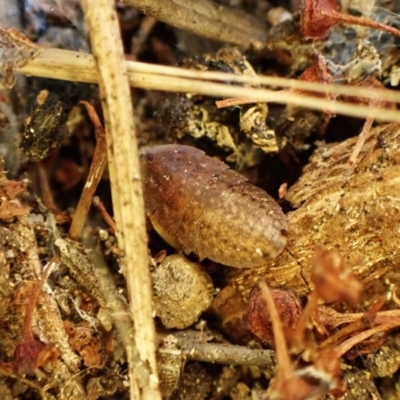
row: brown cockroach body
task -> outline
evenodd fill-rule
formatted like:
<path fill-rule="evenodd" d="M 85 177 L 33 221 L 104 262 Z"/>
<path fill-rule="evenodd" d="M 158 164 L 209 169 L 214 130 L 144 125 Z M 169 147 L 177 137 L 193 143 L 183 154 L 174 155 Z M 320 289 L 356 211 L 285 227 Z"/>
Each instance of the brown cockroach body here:
<path fill-rule="evenodd" d="M 198 255 L 200 259 L 207 258 L 229 266 L 241 268 L 265 265 L 268 258 L 275 257 L 282 252 L 286 244 L 287 221 L 279 205 L 263 190 L 249 183 L 245 177 L 232 170 L 224 163 L 208 156 L 202 151 L 192 147 L 174 144 L 157 146 L 145 152 L 142 158 L 142 168 L 144 183 L 144 194 L 147 213 L 156 231 L 171 245 L 178 250 L 188 254 L 192 252 Z"/>

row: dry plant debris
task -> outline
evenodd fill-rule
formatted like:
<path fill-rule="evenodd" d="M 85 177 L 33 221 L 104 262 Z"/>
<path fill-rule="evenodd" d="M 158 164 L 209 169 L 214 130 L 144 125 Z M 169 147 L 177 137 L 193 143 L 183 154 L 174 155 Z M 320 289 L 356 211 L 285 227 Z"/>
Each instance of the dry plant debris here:
<path fill-rule="evenodd" d="M 11 88 L 15 82 L 15 78 L 14 74 L 16 69 L 25 65 L 43 51 L 43 48 L 32 43 L 27 37 L 16 30 L 11 28 L 7 29 L 3 27 L 0 27 L 0 50 L 1 48 L 0 79 L 2 88 Z"/>
<path fill-rule="evenodd" d="M 399 8 L 378 8 L 373 1 L 341 4 L 334 0 L 292 2 L 292 10 L 274 9 L 267 0 L 203 2 L 164 0 L 155 6 L 139 0 L 89 2 L 72 0 L 49 2 L 31 0 L 18 10 L 22 24 L 7 28 L 8 19 L 0 9 L 1 86 L 14 89 L 0 92 L 0 153 L 2 157 L 0 185 L 0 392 L 11 398 L 77 399 L 86 398 L 252 399 L 369 398 L 397 398 L 396 379 L 400 368 L 397 330 L 400 324 L 398 226 L 399 126 L 394 123 L 383 125 L 378 119 L 400 122 L 397 91 L 398 77 Z M 15 72 L 74 81 L 71 85 L 42 79 L 15 77 Z M 83 31 L 87 28 L 95 57 L 78 51 L 90 49 Z M 363 118 L 364 124 L 339 117 L 340 112 Z M 100 83 L 100 97 L 97 89 L 76 82 Z M 145 238 L 144 209 L 156 230 L 148 223 Z M 136 140 L 141 148 L 141 183 Z M 121 38 L 126 54 L 114 44 Z M 135 88 L 130 99 L 128 80 Z M 355 29 L 353 23 L 374 29 Z M 90 119 L 79 104 L 82 99 Z"/>
<path fill-rule="evenodd" d="M 386 290 L 385 278 L 397 285 L 395 270 L 399 256 L 396 239 L 399 213 L 396 197 L 391 194 L 397 184 L 398 170 L 398 148 L 397 141 L 399 130 L 397 125 L 382 125 L 372 130 L 360 153 L 358 165 L 353 169 L 347 162 L 355 142 L 354 138 L 338 144 L 330 144 L 319 148 L 311 159 L 299 181 L 287 191 L 286 198 L 296 209 L 287 214 L 289 228 L 288 243 L 283 253 L 265 267 L 258 268 L 256 274 L 252 271 L 234 272 L 236 279 L 235 285 L 246 290 L 254 286 L 250 281 L 254 282 L 257 276 L 264 276 L 267 281 L 275 286 L 286 286 L 293 289 L 300 294 L 306 293 L 311 282 L 309 261 L 312 257 L 316 245 L 336 250 L 342 255 L 365 286 L 365 297 L 370 296 L 370 292 L 383 294 Z"/>
<path fill-rule="evenodd" d="M 181 255 L 172 255 L 165 258 L 152 274 L 154 304 L 155 312 L 160 318 L 163 325 L 169 329 L 173 328 L 182 329 L 187 328 L 196 323 L 200 316 L 210 305 L 212 301 L 213 285 L 211 279 L 198 263 L 191 262 Z"/>

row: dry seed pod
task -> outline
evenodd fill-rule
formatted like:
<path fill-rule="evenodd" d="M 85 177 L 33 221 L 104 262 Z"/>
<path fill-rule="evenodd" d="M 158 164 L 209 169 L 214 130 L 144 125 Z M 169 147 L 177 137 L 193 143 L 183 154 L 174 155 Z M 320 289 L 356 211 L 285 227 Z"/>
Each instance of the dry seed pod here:
<path fill-rule="evenodd" d="M 187 254 L 194 251 L 201 259 L 207 258 L 226 265 L 239 268 L 265 265 L 268 258 L 277 256 L 282 252 L 286 244 L 285 233 L 288 229 L 284 214 L 276 202 L 264 191 L 249 183 L 245 177 L 230 169 L 226 164 L 205 155 L 203 151 L 188 146 L 178 145 L 162 145 L 151 149 L 144 154 L 142 160 L 142 169 L 144 180 L 144 193 L 147 213 L 155 229 L 170 245 Z"/>
<path fill-rule="evenodd" d="M 184 329 L 196 322 L 202 312 L 206 310 L 210 305 L 212 301 L 213 285 L 211 279 L 198 263 L 191 262 L 182 255 L 177 254 L 166 257 L 162 263 L 157 267 L 152 275 L 154 299 L 154 308 L 161 321 L 166 328 L 173 328 Z"/>

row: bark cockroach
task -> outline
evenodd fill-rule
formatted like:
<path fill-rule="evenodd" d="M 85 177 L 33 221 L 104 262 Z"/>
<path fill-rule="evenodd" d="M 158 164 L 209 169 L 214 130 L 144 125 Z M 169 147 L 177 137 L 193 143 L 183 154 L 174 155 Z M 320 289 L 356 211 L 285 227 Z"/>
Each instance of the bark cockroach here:
<path fill-rule="evenodd" d="M 145 152 L 142 157 L 142 168 L 146 211 L 156 231 L 173 247 L 187 254 L 192 252 L 198 255 L 200 259 L 207 258 L 229 266 L 241 268 L 265 265 L 267 259 L 279 255 L 286 245 L 287 222 L 279 205 L 263 190 L 249 183 L 245 177 L 232 170 L 225 163 L 207 156 L 203 151 L 187 146 L 174 144 L 157 146 Z"/>

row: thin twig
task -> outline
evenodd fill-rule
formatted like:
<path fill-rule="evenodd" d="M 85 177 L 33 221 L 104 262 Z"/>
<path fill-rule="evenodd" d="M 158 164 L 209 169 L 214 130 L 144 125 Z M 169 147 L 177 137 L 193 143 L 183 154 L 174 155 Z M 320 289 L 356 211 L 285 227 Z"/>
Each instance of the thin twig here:
<path fill-rule="evenodd" d="M 114 221 L 104 206 L 102 202 L 99 197 L 95 196 L 93 199 L 92 205 L 97 208 L 97 209 L 100 213 L 103 219 L 104 220 L 111 230 L 114 235 L 116 231 L 116 227 Z"/>
<path fill-rule="evenodd" d="M 349 165 L 354 166 L 357 160 L 357 158 L 371 130 L 372 125 L 374 121 L 374 117 L 368 117 L 365 121 L 362 130 L 359 135 L 355 146 L 354 147 L 353 151 L 349 159 Z"/>
<path fill-rule="evenodd" d="M 246 346 L 235 345 L 230 343 L 213 343 L 215 337 L 212 332 L 207 332 L 204 336 L 202 331 L 197 330 L 188 329 L 167 334 L 163 332 L 157 335 L 160 342 L 167 336 L 172 336 L 177 341 L 177 345 L 184 360 L 187 361 L 191 360 L 196 361 L 234 365 L 251 365 L 271 368 L 276 366 L 276 362 L 275 351 L 269 349 L 253 348 Z"/>
<path fill-rule="evenodd" d="M 273 330 L 276 353 L 277 360 L 278 362 L 279 374 L 286 379 L 287 379 L 293 374 L 293 370 L 286 341 L 284 336 L 282 323 L 279 315 L 273 298 L 270 289 L 264 281 L 260 281 L 259 286 L 261 290 L 268 308 L 271 320 Z"/>
<path fill-rule="evenodd" d="M 395 36 L 400 37 L 400 31 L 394 27 L 365 17 L 356 16 L 335 11 L 328 13 L 324 11 L 319 12 L 328 17 L 335 18 L 342 23 L 346 23 L 350 25 L 357 25 L 367 27 L 384 31 L 389 33 Z"/>
<path fill-rule="evenodd" d="M 275 365 L 275 352 L 271 350 L 259 349 L 252 349 L 245 346 L 240 346 L 228 344 L 217 344 L 211 343 L 191 342 L 187 343 L 183 340 L 179 339 L 178 342 L 183 354 L 188 360 L 235 365 L 256 365 L 262 367 L 271 367 Z"/>
<path fill-rule="evenodd" d="M 394 320 L 383 324 L 364 331 L 357 334 L 351 337 L 345 341 L 335 347 L 334 351 L 338 358 L 342 356 L 353 347 L 374 335 L 381 332 L 386 332 L 399 326 L 399 320 Z"/>
<path fill-rule="evenodd" d="M 34 339 L 32 331 L 32 325 L 34 313 L 39 297 L 48 278 L 53 271 L 59 266 L 60 262 L 58 257 L 55 257 L 50 261 L 43 267 L 43 271 L 39 281 L 35 282 L 35 286 L 31 295 L 29 299 L 25 313 L 22 334 L 23 340 Z"/>
<path fill-rule="evenodd" d="M 133 60 L 137 60 L 138 55 L 143 49 L 143 45 L 144 45 L 157 22 L 157 20 L 150 16 L 145 16 L 143 19 L 139 30 L 132 39 L 131 44 L 131 55 Z"/>
<path fill-rule="evenodd" d="M 125 256 L 121 258 L 121 266 L 126 278 L 132 314 L 135 326 L 134 342 L 127 346 L 129 367 L 130 393 L 131 399 L 161 399 L 158 387 L 158 378 L 155 351 L 155 329 L 152 314 L 152 300 L 151 285 L 148 267 L 147 240 L 145 226 L 145 219 L 137 141 L 134 129 L 134 123 L 131 106 L 126 106 L 132 104 L 118 21 L 113 0 L 99 0 L 94 3 L 89 0 L 83 0 L 82 4 L 94 55 L 96 59 L 99 76 L 99 84 L 105 123 L 108 159 L 114 212 L 116 222 L 118 243 Z M 139 352 L 140 360 L 136 359 Z"/>

